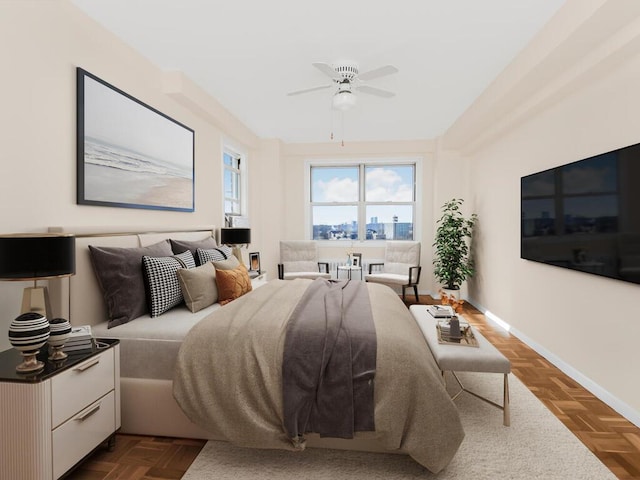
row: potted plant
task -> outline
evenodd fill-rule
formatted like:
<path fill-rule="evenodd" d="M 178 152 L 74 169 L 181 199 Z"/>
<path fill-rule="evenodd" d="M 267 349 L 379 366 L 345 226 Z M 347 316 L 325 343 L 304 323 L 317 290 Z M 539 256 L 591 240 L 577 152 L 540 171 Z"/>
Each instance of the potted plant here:
<path fill-rule="evenodd" d="M 461 283 L 474 274 L 474 268 L 472 260 L 469 256 L 469 246 L 466 239 L 471 239 L 477 216 L 474 212 L 470 218 L 465 218 L 460 210 L 463 200 L 454 198 L 443 205 L 441 218 L 437 221 L 438 225 L 434 242 L 435 254 L 433 262 L 435 278 L 449 294 L 458 297 Z"/>

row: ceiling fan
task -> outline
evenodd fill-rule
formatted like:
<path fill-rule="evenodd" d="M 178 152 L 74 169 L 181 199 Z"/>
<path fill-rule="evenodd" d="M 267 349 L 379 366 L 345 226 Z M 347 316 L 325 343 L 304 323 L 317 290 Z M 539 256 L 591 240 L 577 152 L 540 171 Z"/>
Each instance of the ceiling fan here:
<path fill-rule="evenodd" d="M 362 82 L 378 78 L 398 72 L 397 68 L 391 65 L 386 65 L 360 74 L 357 64 L 351 63 L 341 63 L 334 65 L 320 62 L 316 62 L 311 64 L 332 79 L 332 83 L 295 91 L 288 93 L 287 96 L 292 96 L 329 88 L 333 86 L 338 87 L 333 97 L 332 104 L 335 109 L 345 111 L 353 107 L 357 100 L 354 90 L 361 92 L 386 98 L 394 97 L 395 93 L 365 84 Z"/>

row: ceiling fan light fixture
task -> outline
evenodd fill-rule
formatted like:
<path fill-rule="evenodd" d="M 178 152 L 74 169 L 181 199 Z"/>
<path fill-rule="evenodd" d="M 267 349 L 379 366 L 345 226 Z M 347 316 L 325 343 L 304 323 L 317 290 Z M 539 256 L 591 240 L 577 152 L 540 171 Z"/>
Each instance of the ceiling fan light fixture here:
<path fill-rule="evenodd" d="M 333 108 L 342 111 L 346 111 L 354 107 L 357 101 L 357 97 L 352 92 L 348 91 L 340 91 L 333 96 L 332 104 Z"/>

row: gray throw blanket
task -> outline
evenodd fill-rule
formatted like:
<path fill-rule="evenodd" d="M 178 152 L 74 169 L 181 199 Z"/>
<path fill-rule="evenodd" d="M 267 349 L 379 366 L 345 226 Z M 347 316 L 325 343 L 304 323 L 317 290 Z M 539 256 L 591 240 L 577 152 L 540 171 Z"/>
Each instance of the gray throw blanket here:
<path fill-rule="evenodd" d="M 376 335 L 367 288 L 365 282 L 336 281 L 317 279 L 308 288 L 289 319 L 284 347 L 282 370 L 284 426 L 289 436 L 296 444 L 303 440 L 303 435 L 307 433 L 317 433 L 324 437 L 353 438 L 355 431 L 374 431 L 374 380 L 376 365 Z"/>

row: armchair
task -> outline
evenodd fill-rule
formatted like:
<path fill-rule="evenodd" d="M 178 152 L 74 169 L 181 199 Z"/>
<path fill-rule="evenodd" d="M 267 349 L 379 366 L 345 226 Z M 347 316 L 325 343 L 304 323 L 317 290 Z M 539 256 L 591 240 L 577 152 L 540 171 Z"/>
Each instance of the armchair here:
<path fill-rule="evenodd" d="M 278 265 L 278 278 L 283 279 L 306 278 L 311 279 L 320 278 L 330 278 L 329 267 L 328 263 L 318 261 L 317 243 L 311 239 L 308 241 L 280 241 L 280 262 Z"/>
<path fill-rule="evenodd" d="M 385 258 L 383 263 L 369 263 L 368 273 L 365 277 L 365 281 L 385 284 L 392 287 L 402 287 L 402 295 L 404 301 L 405 299 L 405 289 L 412 286 L 414 291 L 417 303 L 419 299 L 417 287 L 419 283 L 421 271 L 420 260 L 420 243 L 407 241 L 386 241 Z"/>

